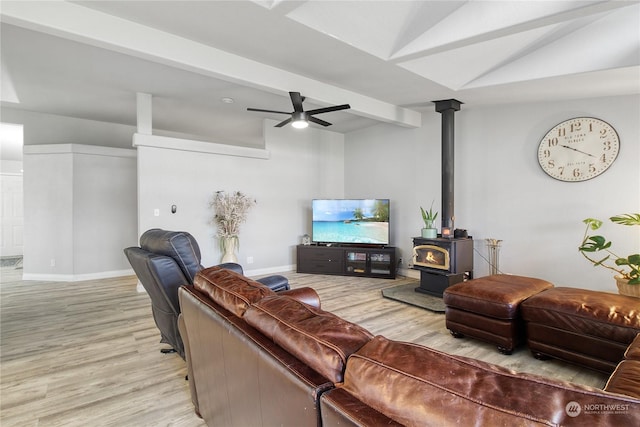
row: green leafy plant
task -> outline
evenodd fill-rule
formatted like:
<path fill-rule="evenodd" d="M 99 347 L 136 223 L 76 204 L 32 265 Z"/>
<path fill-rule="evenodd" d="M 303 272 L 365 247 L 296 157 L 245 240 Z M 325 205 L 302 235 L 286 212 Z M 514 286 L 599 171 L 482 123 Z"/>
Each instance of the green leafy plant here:
<path fill-rule="evenodd" d="M 640 285 L 640 254 L 632 254 L 626 257 L 621 257 L 610 250 L 612 243 L 604 237 L 600 235 L 589 235 L 590 230 L 594 231 L 599 229 L 603 223 L 600 219 L 588 218 L 582 221 L 586 224 L 585 233 L 581 244 L 579 248 L 580 253 L 595 266 L 601 266 L 616 272 L 621 275 L 624 279 L 627 279 L 629 284 Z M 608 218 L 614 223 L 629 226 L 640 226 L 640 214 L 637 213 L 633 214 L 624 214 Z M 604 258 L 600 258 L 599 254 L 604 254 Z"/>
<path fill-rule="evenodd" d="M 433 200 L 430 208 L 429 211 L 425 211 L 421 206 L 420 208 L 423 220 L 425 224 L 425 228 L 434 228 L 433 224 L 436 218 L 437 218 L 438 212 L 433 212 L 433 202 L 434 204 Z"/>

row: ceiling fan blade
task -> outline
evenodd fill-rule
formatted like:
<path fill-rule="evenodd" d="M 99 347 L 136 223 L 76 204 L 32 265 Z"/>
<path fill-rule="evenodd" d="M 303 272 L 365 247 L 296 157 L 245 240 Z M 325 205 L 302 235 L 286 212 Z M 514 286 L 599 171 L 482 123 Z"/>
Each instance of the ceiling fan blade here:
<path fill-rule="evenodd" d="M 294 112 L 303 112 L 303 108 L 302 104 L 304 99 L 300 94 L 299 92 L 289 92 L 292 103 L 294 108 Z"/>
<path fill-rule="evenodd" d="M 331 125 L 331 123 L 325 121 L 312 116 L 308 116 L 308 121 L 321 125 L 326 127 Z"/>
<path fill-rule="evenodd" d="M 282 127 L 291 122 L 292 120 L 291 116 L 290 118 L 287 119 L 275 125 L 274 127 Z"/>
<path fill-rule="evenodd" d="M 291 112 L 287 112 L 271 110 L 262 109 L 252 108 L 247 108 L 247 111 L 264 112 L 270 113 L 287 114 L 292 114 Z"/>
<path fill-rule="evenodd" d="M 351 108 L 349 104 L 342 104 L 344 105 L 339 105 L 335 106 L 322 108 L 306 111 L 307 114 L 310 115 L 323 113 L 341 110 L 347 109 Z"/>

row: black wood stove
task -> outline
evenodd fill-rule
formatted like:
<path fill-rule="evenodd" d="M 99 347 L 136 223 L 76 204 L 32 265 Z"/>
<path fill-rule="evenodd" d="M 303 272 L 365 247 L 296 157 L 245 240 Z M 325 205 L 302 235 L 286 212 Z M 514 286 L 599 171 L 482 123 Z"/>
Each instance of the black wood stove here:
<path fill-rule="evenodd" d="M 413 268 L 421 271 L 420 286 L 414 289 L 418 292 L 429 294 L 435 296 L 442 297 L 444 291 L 448 286 L 473 278 L 473 241 L 471 237 L 457 238 L 430 238 L 414 237 L 413 242 Z"/>
<path fill-rule="evenodd" d="M 466 231 L 463 233 L 465 237 L 454 237 L 458 235 L 454 228 L 454 113 L 460 110 L 461 102 L 454 99 L 448 100 L 434 101 L 436 111 L 442 115 L 442 159 L 441 163 L 442 171 L 441 193 L 442 197 L 442 214 L 441 219 L 442 233 L 440 238 L 426 238 L 418 237 L 414 238 L 413 268 L 420 270 L 421 276 L 420 286 L 415 291 L 442 297 L 444 290 L 451 285 L 472 277 L 473 272 L 473 239 L 466 236 Z"/>

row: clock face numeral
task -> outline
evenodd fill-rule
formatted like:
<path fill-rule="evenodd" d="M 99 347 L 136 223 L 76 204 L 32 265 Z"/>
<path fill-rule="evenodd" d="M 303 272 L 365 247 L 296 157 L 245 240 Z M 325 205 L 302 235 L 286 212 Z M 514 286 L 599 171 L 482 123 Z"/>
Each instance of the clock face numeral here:
<path fill-rule="evenodd" d="M 541 140 L 538 149 L 538 158 L 540 166 L 547 174 L 556 179 L 564 181 L 584 181 L 596 177 L 608 169 L 617 157 L 619 149 L 619 138 L 615 130 L 607 123 L 599 119 L 587 117 L 578 117 L 560 123 L 550 130 Z"/>

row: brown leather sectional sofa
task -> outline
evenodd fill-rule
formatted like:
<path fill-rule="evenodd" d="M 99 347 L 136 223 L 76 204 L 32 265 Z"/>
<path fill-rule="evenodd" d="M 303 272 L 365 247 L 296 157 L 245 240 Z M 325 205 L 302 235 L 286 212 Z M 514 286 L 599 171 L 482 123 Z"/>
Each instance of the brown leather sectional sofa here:
<path fill-rule="evenodd" d="M 182 287 L 179 292 L 182 311 L 180 326 L 185 345 L 192 396 L 196 409 L 209 426 L 269 426 L 273 425 L 310 426 L 350 426 L 406 425 L 423 426 L 472 425 L 484 426 L 505 425 L 640 425 L 640 338 L 633 342 L 626 354 L 628 364 L 623 362 L 613 374 L 604 390 L 516 372 L 473 359 L 446 354 L 424 346 L 374 336 L 363 328 L 321 309 L 318 295 L 309 288 L 275 293 L 262 285 L 236 273 L 214 267 L 200 272 L 192 286 Z"/>

